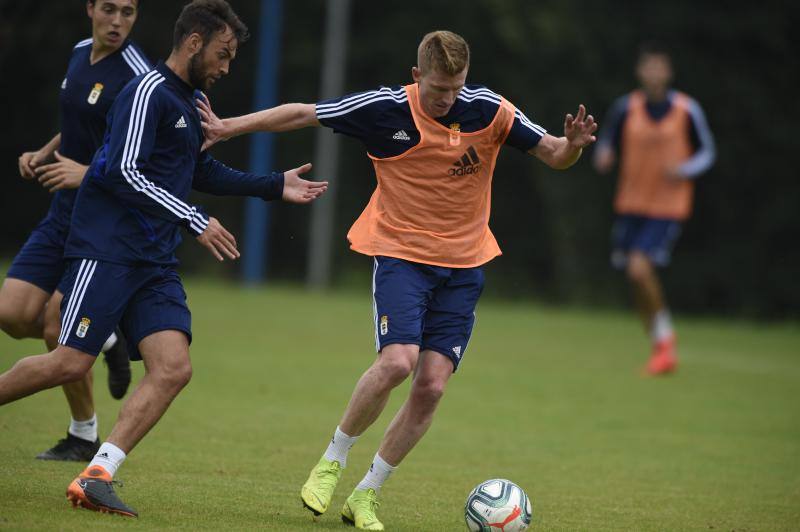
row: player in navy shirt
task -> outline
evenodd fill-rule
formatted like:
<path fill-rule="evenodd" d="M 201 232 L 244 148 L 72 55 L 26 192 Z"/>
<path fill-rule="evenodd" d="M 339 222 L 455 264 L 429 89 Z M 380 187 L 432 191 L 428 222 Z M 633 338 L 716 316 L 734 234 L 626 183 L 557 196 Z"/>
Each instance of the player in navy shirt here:
<path fill-rule="evenodd" d="M 360 140 L 365 146 L 369 154 L 377 158 L 385 158 L 400 155 L 419 143 L 420 135 L 415 125 L 403 86 L 393 86 L 343 96 L 317 103 L 317 117 L 322 125 L 335 131 Z M 447 128 L 456 123 L 460 132 L 469 133 L 485 129 L 496 116 L 500 103 L 500 96 L 482 85 L 467 84 L 462 89 L 446 116 L 435 119 Z M 534 148 L 547 131 L 528 119 L 520 110 L 516 109 L 513 124 L 504 144 L 526 152 Z"/>
<path fill-rule="evenodd" d="M 60 305 L 63 295 L 56 287 L 64 272 L 63 254 L 77 189 L 95 152 L 101 144 L 108 112 L 116 96 L 129 80 L 151 69 L 142 51 L 127 38 L 137 18 L 137 0 L 93 0 L 88 3 L 88 14 L 92 21 L 93 36 L 76 44 L 72 51 L 66 74 L 62 82 L 59 96 L 60 132 L 43 149 L 20 156 L 20 171 L 23 177 L 35 179 L 54 194 L 47 215 L 34 230 L 14 260 L 0 292 L 0 326 L 13 337 L 43 337 L 50 350 L 56 347 L 60 329 Z M 72 417 L 66 438 L 36 457 L 42 459 L 83 461 L 93 456 L 99 446 L 92 392 L 92 375 L 88 373 L 80 381 L 64 385 Z M 130 365 L 124 342 L 117 342 L 113 333 L 104 348 L 109 369 L 109 385 L 113 396 L 119 399 L 124 395 L 131 380 Z"/>
<path fill-rule="evenodd" d="M 127 337 L 131 358 L 145 360 L 145 375 L 119 414 L 118 421 L 88 467 L 68 488 L 68 499 L 85 508 L 133 516 L 137 514 L 114 495 L 111 479 L 126 456 L 162 416 L 171 402 L 188 382 L 192 371 L 189 356 L 191 335 L 190 316 L 183 287 L 175 268 L 174 251 L 180 241 L 180 228 L 185 228 L 219 259 L 239 257 L 234 237 L 199 207 L 186 203 L 191 188 L 215 194 L 247 195 L 307 204 L 325 191 L 328 183 L 313 183 L 299 178 L 310 166 L 264 176 L 232 170 L 201 151 L 203 133 L 195 105 L 196 89 L 206 89 L 227 72 L 238 46 L 247 37 L 247 29 L 224 0 L 196 0 L 184 8 L 176 24 L 173 50 L 169 58 L 150 72 L 136 77 L 121 91 L 109 112 L 105 137 L 78 192 L 66 248 L 67 268 L 60 285 L 64 290 L 62 327 L 58 348 L 47 354 L 23 359 L 0 377 L 0 405 L 82 376 L 93 364 L 104 341 L 118 323 Z"/>

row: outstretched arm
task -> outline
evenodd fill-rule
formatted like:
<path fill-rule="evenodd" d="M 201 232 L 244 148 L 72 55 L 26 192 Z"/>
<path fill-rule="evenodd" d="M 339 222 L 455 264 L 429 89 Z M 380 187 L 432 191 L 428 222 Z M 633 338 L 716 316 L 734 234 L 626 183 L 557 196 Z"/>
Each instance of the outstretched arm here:
<path fill-rule="evenodd" d="M 579 158 L 584 147 L 596 141 L 594 134 L 598 126 L 591 114 L 587 116 L 585 107 L 581 104 L 575 117 L 568 113 L 565 118 L 564 129 L 565 136 L 561 137 L 556 137 L 546 134 L 536 146 L 529 152 L 549 166 L 555 169 L 566 169 L 573 165 Z"/>
<path fill-rule="evenodd" d="M 311 169 L 311 164 L 306 164 L 300 167 L 281 173 L 276 172 L 269 175 L 262 175 L 239 171 L 231 168 L 216 160 L 206 153 L 202 155 L 196 167 L 193 183 L 193 188 L 202 192 L 218 195 L 230 195 L 258 197 L 267 201 L 280 199 L 293 203 L 308 203 L 320 196 L 327 190 L 328 183 L 309 181 L 298 177 Z"/>
<path fill-rule="evenodd" d="M 316 117 L 316 109 L 314 104 L 304 104 L 296 103 L 284 104 L 276 107 L 237 117 L 221 119 L 215 115 L 209 103 L 197 98 L 196 103 L 202 119 L 202 125 L 206 139 L 202 149 L 207 148 L 219 141 L 245 134 L 257 132 L 278 132 L 289 131 L 309 127 L 315 127 L 321 125 Z"/>

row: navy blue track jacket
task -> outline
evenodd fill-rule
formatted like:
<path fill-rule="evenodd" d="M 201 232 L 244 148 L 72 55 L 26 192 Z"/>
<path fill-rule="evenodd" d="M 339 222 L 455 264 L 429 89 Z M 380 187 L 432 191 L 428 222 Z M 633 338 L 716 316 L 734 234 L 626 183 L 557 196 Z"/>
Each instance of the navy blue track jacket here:
<path fill-rule="evenodd" d="M 238 195 L 259 197 L 268 200 L 280 199 L 283 191 L 283 173 L 264 176 L 231 169 L 202 151 L 203 134 L 194 99 L 203 95 L 187 84 L 162 62 L 152 71 L 131 80 L 119 94 L 108 115 L 105 137 L 78 192 L 65 251 L 65 258 L 89 258 L 121 264 L 173 264 L 177 262 L 174 253 L 181 240 L 180 227 L 184 227 L 196 237 L 208 226 L 208 218 L 201 208 L 187 203 L 190 188 L 217 195 Z"/>

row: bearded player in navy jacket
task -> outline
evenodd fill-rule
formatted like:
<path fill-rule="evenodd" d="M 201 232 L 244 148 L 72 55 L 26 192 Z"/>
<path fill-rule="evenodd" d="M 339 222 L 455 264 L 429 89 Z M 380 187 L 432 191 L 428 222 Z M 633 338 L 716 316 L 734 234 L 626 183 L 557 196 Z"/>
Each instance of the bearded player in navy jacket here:
<path fill-rule="evenodd" d="M 176 24 L 172 54 L 152 71 L 134 78 L 119 94 L 108 116 L 106 135 L 79 190 L 65 250 L 68 263 L 60 287 L 63 292 L 62 329 L 58 347 L 50 353 L 24 358 L 0 377 L 0 405 L 79 378 L 93 365 L 100 348 L 118 323 L 128 339 L 131 358 L 145 360 L 145 376 L 121 410 L 116 425 L 89 465 L 67 488 L 67 498 L 76 506 L 130 516 L 138 514 L 116 496 L 111 479 L 127 455 L 156 423 L 192 375 L 188 349 L 191 339 L 190 314 L 176 266 L 175 250 L 181 240 L 179 228 L 184 227 L 219 260 L 239 257 L 234 237 L 214 218 L 207 215 L 200 207 L 186 203 L 190 188 L 221 195 L 246 195 L 306 204 L 324 193 L 328 183 L 305 181 L 298 176 L 310 169 L 310 164 L 282 173 L 265 176 L 232 170 L 201 151 L 203 135 L 194 100 L 226 73 L 240 43 L 247 38 L 247 28 L 224 0 L 195 0 L 184 8 Z"/>

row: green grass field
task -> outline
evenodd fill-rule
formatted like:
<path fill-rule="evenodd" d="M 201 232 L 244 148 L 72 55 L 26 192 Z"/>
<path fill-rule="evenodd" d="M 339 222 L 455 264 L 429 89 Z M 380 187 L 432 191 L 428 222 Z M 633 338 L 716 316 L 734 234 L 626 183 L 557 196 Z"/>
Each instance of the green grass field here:
<path fill-rule="evenodd" d="M 507 477 L 521 485 L 533 499 L 535 530 L 698 530 L 751 531 L 800 529 L 800 329 L 795 325 L 766 326 L 727 320 L 679 320 L 682 365 L 675 377 L 653 380 L 639 377 L 648 346 L 632 314 L 602 313 L 487 301 L 479 307 L 475 333 L 460 372 L 454 377 L 430 431 L 384 488 L 379 514 L 389 530 L 463 531 L 463 503 L 472 486 L 488 478 Z M 385 413 L 353 449 L 331 511 L 314 522 L 299 502 L 299 488 L 327 443 L 357 378 L 373 358 L 370 292 L 315 294 L 287 287 L 248 291 L 224 283 L 191 281 L 186 284 L 194 314 L 193 381 L 119 471 L 121 498 L 141 512 L 137 520 L 72 510 L 63 496 L 67 483 L 83 468 L 81 464 L 39 462 L 31 458 L 63 435 L 69 417 L 60 390 L 51 390 L 0 409 L 0 528 L 17 530 L 170 529 L 345 530 L 337 510 L 367 467 L 385 427 L 407 393 L 407 384 L 396 391 Z M 105 369 L 98 363 L 96 390 L 101 438 L 109 432 L 119 406 L 105 391 Z M 40 351 L 39 341 L 18 342 L 0 335 L 0 369 L 8 369 L 18 357 Z"/>

